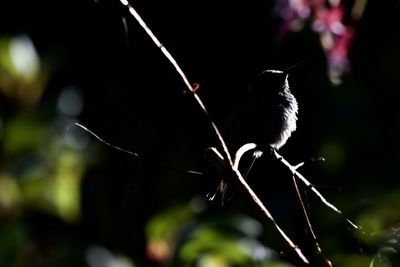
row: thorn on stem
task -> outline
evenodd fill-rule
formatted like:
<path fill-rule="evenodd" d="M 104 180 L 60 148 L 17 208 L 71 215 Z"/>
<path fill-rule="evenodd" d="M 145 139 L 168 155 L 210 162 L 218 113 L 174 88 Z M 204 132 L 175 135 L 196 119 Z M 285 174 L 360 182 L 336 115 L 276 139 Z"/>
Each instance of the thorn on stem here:
<path fill-rule="evenodd" d="M 192 84 L 193 93 L 197 93 L 197 92 L 200 88 L 200 83 L 196 82 Z M 183 90 L 183 94 L 187 94 L 188 92 L 187 90 Z"/>

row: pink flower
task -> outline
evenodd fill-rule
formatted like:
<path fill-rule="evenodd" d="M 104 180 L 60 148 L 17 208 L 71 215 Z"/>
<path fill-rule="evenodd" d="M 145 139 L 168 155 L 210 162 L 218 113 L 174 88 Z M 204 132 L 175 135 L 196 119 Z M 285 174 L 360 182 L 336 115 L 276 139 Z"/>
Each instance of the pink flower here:
<path fill-rule="evenodd" d="M 352 25 L 346 25 L 343 21 L 345 9 L 340 0 L 278 0 L 277 7 L 279 13 L 283 21 L 279 35 L 281 37 L 285 36 L 290 31 L 297 31 L 303 28 L 307 20 L 311 20 L 312 29 L 320 35 L 321 45 L 326 55 L 328 68 L 327 71 L 329 77 L 333 83 L 340 83 L 340 76 L 349 69 L 349 65 L 348 52 L 352 42 L 354 29 Z"/>
<path fill-rule="evenodd" d="M 346 26 L 344 29 L 342 34 L 335 37 L 335 40 L 332 47 L 326 51 L 328 68 L 328 74 L 332 82 L 336 84 L 341 82 L 340 76 L 350 68 L 349 57 L 348 59 L 348 54 L 353 37 L 354 29 L 350 26 Z"/>
<path fill-rule="evenodd" d="M 296 31 L 300 30 L 303 26 L 304 21 L 308 19 L 312 11 L 308 0 L 279 0 L 277 5 L 277 9 L 279 14 L 283 21 L 283 23 L 281 26 L 279 36 L 282 37 L 290 31 Z"/>
<path fill-rule="evenodd" d="M 317 9 L 315 12 L 314 20 L 312 26 L 313 28 L 316 32 L 329 31 L 333 33 L 338 35 L 342 33 L 344 29 L 344 26 L 342 22 L 343 16 L 343 9 L 340 5 L 335 7 L 329 8 L 322 7 Z"/>

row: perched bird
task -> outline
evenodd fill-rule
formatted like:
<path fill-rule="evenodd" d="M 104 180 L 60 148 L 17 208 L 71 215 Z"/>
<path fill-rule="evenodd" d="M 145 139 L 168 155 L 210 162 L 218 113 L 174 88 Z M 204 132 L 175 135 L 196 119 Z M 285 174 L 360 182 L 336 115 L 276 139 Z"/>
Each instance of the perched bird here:
<path fill-rule="evenodd" d="M 248 97 L 242 103 L 238 110 L 228 119 L 224 134 L 227 138 L 229 149 L 233 156 L 239 148 L 245 144 L 252 143 L 259 145 L 269 146 L 277 150 L 281 148 L 287 141 L 296 129 L 298 106 L 296 99 L 289 89 L 288 76 L 288 71 L 270 70 L 265 70 L 255 77 L 250 84 Z M 221 196 L 223 202 L 231 196 L 228 192 L 228 186 L 220 167 L 219 170 L 222 179 L 217 191 Z M 245 177 L 254 162 L 259 155 L 258 151 L 254 151 L 252 161 L 242 173 Z M 211 197 L 215 198 L 215 194 Z"/>
<path fill-rule="evenodd" d="M 233 132 L 227 132 L 226 135 L 233 135 L 231 147 L 233 154 L 241 146 L 247 143 L 254 143 L 262 145 L 269 145 L 275 149 L 281 148 L 296 129 L 298 106 L 296 99 L 289 89 L 288 76 L 287 71 L 271 70 L 265 70 L 255 77 L 250 84 L 248 97 L 244 102 L 241 108 L 229 119 L 228 124 L 233 124 L 235 127 L 229 126 Z"/>

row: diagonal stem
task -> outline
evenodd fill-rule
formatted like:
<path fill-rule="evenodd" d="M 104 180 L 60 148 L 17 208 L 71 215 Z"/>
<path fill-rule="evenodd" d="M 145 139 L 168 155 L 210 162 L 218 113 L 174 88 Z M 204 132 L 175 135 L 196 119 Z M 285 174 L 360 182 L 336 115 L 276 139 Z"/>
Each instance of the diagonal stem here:
<path fill-rule="evenodd" d="M 275 150 L 273 150 L 276 157 L 279 160 L 292 172 L 294 176 L 301 180 L 306 186 L 310 188 L 319 199 L 328 207 L 337 213 L 341 215 L 343 215 L 342 211 L 332 204 L 316 189 L 314 185 L 309 182 L 302 174 L 298 172 L 296 168 L 293 166 Z M 348 223 L 355 229 L 359 229 L 359 225 L 358 227 L 357 225 L 347 218 L 345 218 Z"/>
<path fill-rule="evenodd" d="M 187 77 L 177 62 L 174 58 L 166 48 L 159 40 L 137 12 L 127 0 L 119 0 L 123 5 L 127 6 L 130 13 L 136 20 L 145 31 L 155 44 L 161 51 L 164 55 L 170 62 L 173 66 L 182 79 L 188 90 L 193 96 L 207 118 L 215 134 L 216 135 L 223 150 L 224 158 L 231 166 L 232 164 L 232 160 L 228 149 L 226 143 L 223 138 L 218 128 L 214 122 L 211 118 L 206 107 L 201 99 L 189 81 Z"/>
<path fill-rule="evenodd" d="M 291 240 L 277 223 L 272 215 L 257 195 L 252 189 L 248 183 L 247 183 L 238 169 L 239 163 L 241 158 L 247 151 L 251 150 L 257 146 L 254 144 L 250 143 L 241 147 L 238 151 L 235 156 L 234 166 L 230 169 L 227 169 L 227 177 L 233 180 L 234 183 L 252 199 L 255 204 L 256 204 L 272 223 L 273 225 L 289 245 L 298 255 L 304 263 L 309 264 L 308 259 L 304 255 L 299 247 Z M 220 166 L 224 163 L 223 158 L 215 148 L 207 150 L 213 154 L 209 156 L 214 160 L 214 162 Z"/>
<path fill-rule="evenodd" d="M 232 175 L 228 175 L 236 182 L 239 182 L 245 190 L 254 201 L 254 202 L 264 213 L 267 217 L 274 225 L 283 238 L 298 255 L 304 263 L 309 264 L 308 259 L 303 254 L 299 247 L 293 243 L 289 237 L 285 233 L 278 225 L 268 210 L 244 179 L 241 174 L 235 166 L 226 144 L 217 126 L 211 118 L 204 104 L 193 88 L 187 77 L 177 62 L 165 47 L 158 39 L 137 12 L 127 0 L 120 0 L 121 4 L 128 7 L 130 13 L 140 25 L 173 66 L 182 79 L 189 91 L 193 96 L 207 118 L 212 128 L 214 133 L 219 140 L 219 144 L 222 148 L 222 159 L 228 171 Z"/>
<path fill-rule="evenodd" d="M 315 233 L 313 228 L 305 205 L 298 186 L 295 175 L 292 175 L 293 182 L 296 192 L 297 195 L 300 202 L 301 206 L 305 219 L 307 226 L 314 241 L 314 243 L 318 252 L 318 253 L 322 253 L 322 250 L 318 242 L 318 240 Z"/>

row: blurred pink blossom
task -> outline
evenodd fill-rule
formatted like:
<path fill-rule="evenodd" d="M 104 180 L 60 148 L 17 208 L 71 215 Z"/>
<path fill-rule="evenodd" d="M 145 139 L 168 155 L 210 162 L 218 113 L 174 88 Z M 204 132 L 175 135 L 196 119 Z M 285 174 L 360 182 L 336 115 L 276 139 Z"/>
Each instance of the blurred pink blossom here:
<path fill-rule="evenodd" d="M 350 66 L 348 56 L 348 52 L 352 42 L 354 30 L 354 25 L 361 16 L 352 16 L 353 20 L 347 23 L 344 22 L 344 15 L 347 8 L 338 0 L 276 0 L 276 9 L 282 19 L 281 27 L 278 36 L 283 37 L 291 31 L 299 31 L 304 27 L 305 23 L 309 21 L 313 31 L 317 32 L 320 37 L 321 46 L 326 56 L 327 62 L 327 73 L 331 81 L 336 84 L 340 83 L 342 74 L 348 70 Z M 355 0 L 358 1 L 363 1 L 365 7 L 365 0 Z"/>

